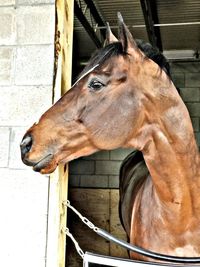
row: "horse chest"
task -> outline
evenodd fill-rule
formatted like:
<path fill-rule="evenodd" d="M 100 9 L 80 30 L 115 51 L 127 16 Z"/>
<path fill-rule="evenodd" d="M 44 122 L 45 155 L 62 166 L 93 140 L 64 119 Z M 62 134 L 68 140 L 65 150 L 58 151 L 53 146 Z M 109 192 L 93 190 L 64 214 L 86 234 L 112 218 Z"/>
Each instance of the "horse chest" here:
<path fill-rule="evenodd" d="M 180 234 L 180 233 L 175 234 L 170 227 L 166 227 L 166 225 L 159 209 L 153 200 L 145 203 L 140 201 L 144 200 L 139 193 L 133 206 L 130 242 L 139 246 L 158 253 L 171 255 L 183 257 L 200 257 L 200 226 L 194 229 L 190 229 L 184 233 Z M 133 253 L 131 255 L 132 258 L 144 259 L 145 258 L 140 256 Z M 174 216 L 174 224 L 176 219 Z M 173 220 L 171 223 L 173 224 Z"/>
<path fill-rule="evenodd" d="M 170 234 L 166 234 L 165 230 L 159 234 L 158 234 L 156 229 L 152 229 L 151 231 L 145 230 L 144 227 L 140 233 L 141 228 L 139 228 L 137 233 L 136 233 L 134 237 L 132 235 L 131 243 L 133 243 L 140 247 L 145 248 L 153 252 L 156 252 L 162 254 L 180 257 L 200 257 L 200 245 L 195 243 L 195 237 L 194 235 L 194 240 L 184 240 L 184 242 L 178 238 L 177 238 Z M 144 257 L 140 255 L 134 253 L 130 253 L 131 258 L 141 260 L 152 261 L 152 259 L 150 258 Z M 137 228 L 134 229 L 137 231 Z"/>
<path fill-rule="evenodd" d="M 192 257 L 199 257 L 200 255 L 200 253 L 197 248 L 194 247 L 196 246 L 190 245 L 186 245 L 182 247 L 178 247 L 173 250 L 170 251 L 169 249 L 168 254 L 171 255 L 183 257 L 191 257 L 192 254 Z"/>

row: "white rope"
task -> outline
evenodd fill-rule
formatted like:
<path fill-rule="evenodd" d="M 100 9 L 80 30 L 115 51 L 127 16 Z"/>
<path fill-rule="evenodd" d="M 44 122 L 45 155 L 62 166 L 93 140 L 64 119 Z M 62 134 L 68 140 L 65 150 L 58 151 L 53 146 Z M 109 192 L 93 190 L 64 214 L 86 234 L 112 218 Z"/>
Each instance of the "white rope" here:
<path fill-rule="evenodd" d="M 63 205 L 71 209 L 81 220 L 84 224 L 85 224 L 91 229 L 96 232 L 97 232 L 99 228 L 95 226 L 92 222 L 85 217 L 80 214 L 82 213 L 78 212 L 73 206 L 72 207 L 69 200 L 66 201 L 65 202 L 64 200 Z"/>
<path fill-rule="evenodd" d="M 98 231 L 98 228 L 90 221 L 85 217 L 81 215 L 82 214 L 72 206 L 71 205 L 69 200 L 65 201 L 63 201 L 63 205 L 66 207 L 70 208 L 81 220 L 84 224 L 85 224 L 91 229 L 96 232 Z M 65 234 L 69 237 L 71 238 L 72 242 L 73 242 L 78 254 L 80 255 L 83 260 L 85 255 L 83 251 L 80 247 L 78 243 L 72 234 L 67 227 L 62 229 L 64 233 Z"/>
<path fill-rule="evenodd" d="M 70 236 L 70 238 L 72 241 L 73 242 L 78 254 L 79 254 L 82 259 L 84 259 L 84 257 L 85 253 L 83 251 L 80 247 L 78 243 L 72 234 L 70 233 L 68 228 L 64 228 L 66 229 L 63 229 L 63 231 L 69 238 Z"/>

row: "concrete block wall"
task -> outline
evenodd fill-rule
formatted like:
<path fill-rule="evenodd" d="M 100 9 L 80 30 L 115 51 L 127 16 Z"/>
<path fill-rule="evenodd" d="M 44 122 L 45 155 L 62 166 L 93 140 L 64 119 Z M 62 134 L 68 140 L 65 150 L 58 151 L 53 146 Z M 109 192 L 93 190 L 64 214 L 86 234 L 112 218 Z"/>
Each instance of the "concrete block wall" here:
<path fill-rule="evenodd" d="M 72 161 L 69 165 L 69 180 L 70 186 L 75 187 L 98 188 L 118 188 L 119 184 L 118 173 L 119 175 L 119 168 L 122 160 L 133 150 L 131 149 L 117 149 L 119 150 L 107 151 L 102 151 L 88 157 L 86 157 Z"/>
<path fill-rule="evenodd" d="M 111 151 L 105 151 L 99 152 L 91 156 L 79 159 L 76 160 L 70 163 L 70 172 L 69 181 L 71 187 L 103 188 L 119 188 L 119 170 L 122 160 L 133 150 L 129 149 L 118 149 Z M 185 62 L 181 63 L 171 63 L 171 69 L 173 80 L 175 84 L 180 90 L 180 94 L 186 105 L 189 111 L 192 121 L 197 142 L 200 147 L 200 74 L 200 62 Z"/>
<path fill-rule="evenodd" d="M 54 0 L 0 0 L 0 91 L 1 95 L 0 100 L 0 197 L 1 222 L 0 233 L 1 238 L 0 243 L 0 249 L 1 253 L 0 262 L 0 266 L 8 267 L 15 266 L 44 267 L 46 264 L 46 240 L 48 200 L 49 177 L 34 173 L 31 169 L 27 167 L 21 162 L 19 146 L 21 140 L 26 129 L 28 129 L 52 103 L 52 91 L 54 56 L 55 5 Z"/>

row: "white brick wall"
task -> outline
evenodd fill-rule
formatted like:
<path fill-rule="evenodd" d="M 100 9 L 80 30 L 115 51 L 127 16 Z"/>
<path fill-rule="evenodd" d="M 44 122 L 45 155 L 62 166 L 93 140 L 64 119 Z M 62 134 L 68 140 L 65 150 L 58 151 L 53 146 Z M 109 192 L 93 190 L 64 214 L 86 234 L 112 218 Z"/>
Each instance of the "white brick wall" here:
<path fill-rule="evenodd" d="M 15 4 L 15 0 L 0 0 L 0 6 L 4 6 L 13 5 Z"/>
<path fill-rule="evenodd" d="M 0 45 L 7 45 L 7 44 L 11 45 L 15 44 L 16 40 L 16 18 L 15 11 L 14 7 L 4 7 L 6 8 L 1 8 L 0 25 L 1 25 L 0 36 Z"/>
<path fill-rule="evenodd" d="M 49 178 L 33 172 L 30 168 L 24 165 L 21 161 L 19 145 L 25 130 L 33 124 L 41 115 L 45 111 L 51 106 L 52 100 L 53 67 L 54 61 L 54 43 L 55 13 L 54 0 L 0 0 L 0 95 L 0 202 L 1 217 L 0 228 L 0 253 L 0 266 L 5 267 L 17 266 L 24 267 L 45 267 L 48 199 Z"/>
<path fill-rule="evenodd" d="M 8 167 L 9 148 L 10 146 L 9 141 L 10 137 L 10 133 L 11 129 L 8 127 L 0 127 L 0 136 L 1 144 L 0 161 L 0 167 Z"/>
<path fill-rule="evenodd" d="M 50 86 L 1 86 L 0 89 L 1 95 L 4 96 L 0 98 L 0 106 L 5 108 L 0 108 L 0 118 L 1 118 L 0 122 L 1 126 L 31 126 L 34 122 L 38 120 L 42 113 L 48 109 L 51 105 L 52 99 L 52 87 Z"/>
<path fill-rule="evenodd" d="M 14 48 L 8 47 L 0 47 L 0 85 L 11 85 L 14 78 Z"/>
<path fill-rule="evenodd" d="M 18 0 L 18 4 L 23 5 L 32 5 L 47 4 L 52 4 L 56 1 L 54 0 Z"/>
<path fill-rule="evenodd" d="M 53 57 L 52 59 L 53 46 L 51 45 L 39 45 L 35 46 L 29 46 L 19 47 L 16 49 L 15 78 L 15 84 L 18 85 L 43 85 L 52 84 L 53 74 Z"/>
<path fill-rule="evenodd" d="M 6 168 L 1 168 L 0 189 L 0 202 L 1 218 L 0 237 L 1 235 L 0 246 L 1 255 L 0 262 L 0 266 L 7 267 L 18 266 L 23 267 L 27 266 L 32 267 L 45 266 L 45 254 L 46 236 L 47 214 L 48 183 L 48 178 L 39 174 L 35 174 L 31 171 L 13 170 Z"/>
<path fill-rule="evenodd" d="M 54 21 L 54 19 L 52 19 L 52 15 L 55 9 L 56 8 L 52 5 L 47 5 L 43 6 L 21 6 L 17 11 L 17 29 L 18 43 L 21 44 L 52 44 L 54 41 L 54 35 L 52 35 L 52 28 L 53 30 L 55 26 Z"/>

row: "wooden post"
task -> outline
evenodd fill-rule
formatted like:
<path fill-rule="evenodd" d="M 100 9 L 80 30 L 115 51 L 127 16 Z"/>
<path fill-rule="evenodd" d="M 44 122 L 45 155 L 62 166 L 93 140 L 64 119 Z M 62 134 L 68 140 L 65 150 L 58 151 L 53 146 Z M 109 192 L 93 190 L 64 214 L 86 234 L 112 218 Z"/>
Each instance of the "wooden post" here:
<path fill-rule="evenodd" d="M 50 176 L 49 193 L 48 225 L 47 236 L 47 252 L 46 267 L 65 267 L 65 257 L 66 237 L 62 230 L 66 225 L 66 209 L 62 203 L 67 200 L 68 182 L 68 169 L 67 165 L 62 165 Z M 55 66 L 54 89 L 54 97 L 53 102 L 56 102 L 60 97 L 63 94 L 71 87 L 72 61 L 72 53 L 73 31 L 73 0 L 56 0 L 56 19 L 55 58 Z"/>

